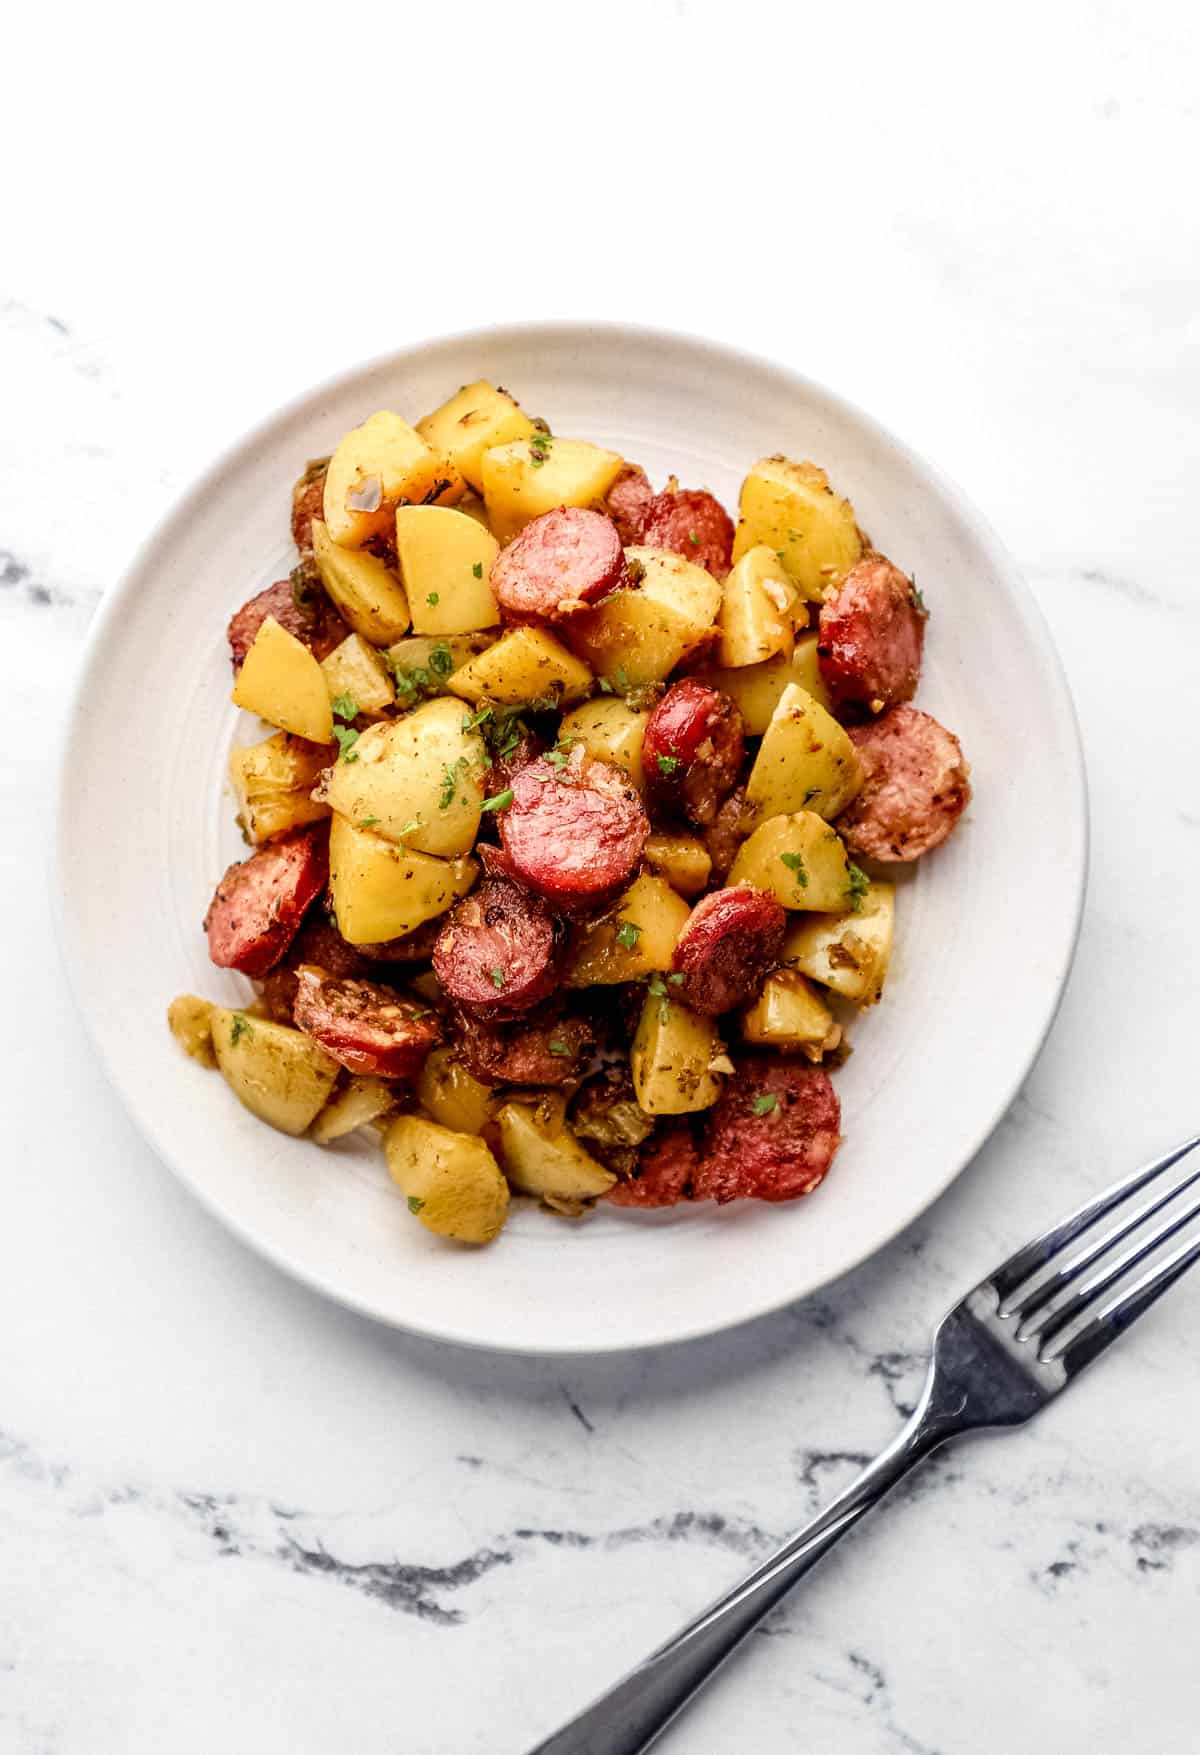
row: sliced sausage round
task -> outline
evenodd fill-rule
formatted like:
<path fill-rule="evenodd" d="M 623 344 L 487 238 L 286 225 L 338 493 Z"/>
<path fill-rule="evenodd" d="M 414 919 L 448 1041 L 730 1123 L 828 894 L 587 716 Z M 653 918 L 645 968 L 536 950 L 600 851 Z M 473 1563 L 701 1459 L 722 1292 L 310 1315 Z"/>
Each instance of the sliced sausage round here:
<path fill-rule="evenodd" d="M 368 980 L 334 977 L 322 968 L 303 964 L 297 972 L 298 984 L 294 1008 L 295 1023 L 352 1073 L 408 1080 L 418 1072 L 428 1053 L 441 1040 L 442 1030 L 431 1008 L 401 997 L 390 988 Z"/>
<path fill-rule="evenodd" d="M 421 924 L 409 933 L 393 939 L 371 943 L 369 947 L 370 962 L 378 964 L 413 964 L 431 961 L 443 921 L 439 918 L 434 918 Z M 308 960 L 320 963 L 320 958 L 315 957 Z"/>
<path fill-rule="evenodd" d="M 741 1197 L 781 1202 L 811 1193 L 827 1175 L 840 1142 L 840 1103 L 827 1073 L 805 1061 L 774 1054 L 736 1056 L 736 1072 L 726 1080 L 721 1096 L 705 1118 L 700 1160 L 692 1182 L 693 1197 L 723 1203 Z"/>
<path fill-rule="evenodd" d="M 720 807 L 712 824 L 705 828 L 703 839 L 710 858 L 713 877 L 723 882 L 731 867 L 741 842 L 749 831 L 745 820 L 747 815 L 745 787 L 739 787 L 728 796 Z"/>
<path fill-rule="evenodd" d="M 654 497 L 654 491 L 645 472 L 640 466 L 627 464 L 618 474 L 609 490 L 605 503 L 605 510 L 616 526 L 622 544 L 626 546 L 636 545 L 642 543 L 646 517 Z"/>
<path fill-rule="evenodd" d="M 915 692 L 921 664 L 925 623 L 911 580 L 882 555 L 870 553 L 849 571 L 834 595 L 820 609 L 817 654 L 821 675 L 836 703 L 864 706 L 877 713 L 887 706 L 910 700 Z"/>
<path fill-rule="evenodd" d="M 305 472 L 295 483 L 292 494 L 291 529 L 294 542 L 302 555 L 312 551 L 312 520 L 323 518 L 324 491 L 328 459 L 320 459 L 309 465 Z"/>
<path fill-rule="evenodd" d="M 486 878 L 453 908 L 443 925 L 433 956 L 433 967 L 447 995 L 484 1019 L 512 1018 L 549 996 L 555 986 L 561 933 L 546 906 L 522 887 L 503 878 Z"/>
<path fill-rule="evenodd" d="M 647 790 L 653 802 L 662 808 L 680 811 L 698 826 L 708 826 L 715 822 L 722 803 L 737 781 L 744 753 L 744 731 L 741 713 L 729 696 L 694 678 L 686 678 L 672 686 L 654 708 L 645 726 L 643 760 Z"/>
<path fill-rule="evenodd" d="M 566 758 L 556 763 L 548 757 L 536 759 L 512 777 L 513 802 L 498 813 L 501 842 L 514 876 L 553 905 L 569 912 L 596 907 L 620 892 L 635 874 L 650 827 L 641 798 L 625 773 L 613 765 L 586 756 L 579 745 Z"/>
<path fill-rule="evenodd" d="M 301 964 L 312 964 L 337 977 L 358 977 L 368 974 L 370 965 L 363 954 L 345 940 L 330 921 L 314 909 L 304 921 L 284 957 L 263 979 L 263 999 L 272 1018 L 277 1021 L 290 1024 L 294 1021 L 294 1007 L 298 983 L 297 970 Z"/>
<path fill-rule="evenodd" d="M 871 723 L 848 728 L 863 767 L 864 782 L 857 796 L 837 820 L 837 828 L 850 852 L 879 861 L 911 861 L 943 842 L 956 825 L 970 799 L 969 768 L 957 737 L 931 716 L 907 705 L 892 708 Z"/>
<path fill-rule="evenodd" d="M 328 875 L 328 832 L 323 824 L 319 829 L 294 832 L 257 850 L 249 859 L 229 867 L 218 885 L 203 922 L 211 959 L 217 966 L 234 969 L 250 977 L 261 978 L 283 957 L 299 929 L 305 911 L 325 887 Z"/>
<path fill-rule="evenodd" d="M 300 580 L 285 579 L 275 583 L 243 605 L 229 621 L 227 631 L 234 673 L 238 672 L 264 621 L 271 616 L 288 632 L 308 647 L 319 661 L 323 660 L 347 637 L 349 630 L 319 585 Z"/>
<path fill-rule="evenodd" d="M 510 747 L 501 747 L 511 739 L 498 740 L 501 746 L 492 751 L 490 763 L 483 780 L 485 797 L 495 796 L 509 789 L 515 773 L 542 754 L 545 747 L 543 741 L 522 722 L 518 722 L 515 738 Z"/>
<path fill-rule="evenodd" d="M 617 1182 L 604 1198 L 611 1203 L 622 1207 L 651 1208 L 668 1207 L 691 1198 L 691 1185 L 699 1164 L 697 1149 L 691 1128 L 685 1119 L 678 1118 L 659 1125 L 639 1153 L 637 1170 L 631 1180 Z"/>
<path fill-rule="evenodd" d="M 640 540 L 643 545 L 674 551 L 723 580 L 730 568 L 735 530 L 733 522 L 726 511 L 711 493 L 701 490 L 668 489 L 654 496 L 646 510 Z"/>
<path fill-rule="evenodd" d="M 697 903 L 679 936 L 673 954 L 673 971 L 683 977 L 678 996 L 694 1011 L 713 1017 L 746 1003 L 757 994 L 767 974 L 779 963 L 788 916 L 774 896 L 745 885 L 710 892 Z"/>
<path fill-rule="evenodd" d="M 557 1086 L 577 1081 L 595 1045 L 595 1032 L 586 1018 L 550 1005 L 529 1016 L 510 1022 L 483 1021 L 459 1006 L 454 1009 L 452 1036 L 459 1057 L 472 1075 L 485 1084 Z"/>
<path fill-rule="evenodd" d="M 624 579 L 624 551 L 615 524 L 601 512 L 582 508 L 559 508 L 533 519 L 494 561 L 489 578 L 506 624 L 550 623 L 559 621 L 611 591 Z"/>

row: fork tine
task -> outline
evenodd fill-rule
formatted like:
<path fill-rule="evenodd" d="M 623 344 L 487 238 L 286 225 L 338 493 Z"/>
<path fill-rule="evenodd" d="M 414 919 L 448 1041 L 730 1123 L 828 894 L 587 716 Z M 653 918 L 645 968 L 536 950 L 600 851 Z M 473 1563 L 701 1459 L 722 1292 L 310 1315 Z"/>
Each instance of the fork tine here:
<path fill-rule="evenodd" d="M 1093 1224 L 1183 1158 L 1200 1143 L 1199 1133 L 1161 1157 L 1095 1196 L 1065 1220 L 1038 1236 L 1003 1263 L 984 1283 L 992 1287 L 1002 1306 L 1040 1268 L 1045 1265 Z"/>
<path fill-rule="evenodd" d="M 1189 1242 L 1182 1242 L 1161 1262 L 1150 1268 L 1131 1285 L 1108 1300 L 1083 1328 L 1056 1354 L 1051 1350 L 1050 1358 L 1058 1358 L 1069 1380 L 1106 1350 L 1108 1346 L 1154 1304 L 1200 1257 L 1200 1236 Z"/>

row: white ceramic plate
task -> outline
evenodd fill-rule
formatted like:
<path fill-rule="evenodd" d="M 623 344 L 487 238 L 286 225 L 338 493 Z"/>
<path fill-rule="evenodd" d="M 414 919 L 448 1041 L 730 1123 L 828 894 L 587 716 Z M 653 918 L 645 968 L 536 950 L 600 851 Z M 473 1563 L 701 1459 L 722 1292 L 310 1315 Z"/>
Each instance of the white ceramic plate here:
<path fill-rule="evenodd" d="M 485 331 L 429 343 L 366 367 L 300 399 L 236 447 L 184 497 L 104 603 L 91 635 L 66 743 L 60 805 L 58 879 L 63 950 L 79 1002 L 112 1081 L 156 1150 L 214 1214 L 277 1265 L 346 1304 L 403 1328 L 480 1347 L 563 1353 L 638 1347 L 719 1331 L 813 1291 L 878 1249 L 924 1209 L 972 1157 L 1015 1094 L 1049 1028 L 1073 955 L 1086 874 L 1086 790 L 1073 707 L 1043 620 L 1008 557 L 959 492 L 864 415 L 791 371 L 695 339 L 620 327 L 539 325 Z M 578 1225 L 523 1206 L 497 1243 L 483 1252 L 444 1246 L 412 1221 L 370 1142 L 327 1151 L 270 1131 L 239 1106 L 220 1078 L 183 1057 L 164 1026 L 168 999 L 188 989 L 237 1004 L 249 984 L 209 965 L 200 923 L 216 879 L 243 852 L 224 775 L 231 740 L 262 734 L 232 708 L 224 622 L 237 605 L 291 568 L 289 489 L 302 465 L 379 406 L 417 417 L 476 376 L 506 384 L 557 430 L 605 444 L 642 463 L 657 482 L 674 470 L 686 485 L 708 485 L 732 508 L 747 465 L 773 450 L 821 462 L 879 546 L 915 576 L 931 610 L 919 704 L 957 730 L 973 765 L 974 802 L 953 840 L 903 878 L 897 951 L 884 1002 L 853 1026 L 854 1055 L 837 1075 L 846 1141 L 826 1186 L 795 1205 L 700 1205 L 655 1215 L 602 1210 Z"/>

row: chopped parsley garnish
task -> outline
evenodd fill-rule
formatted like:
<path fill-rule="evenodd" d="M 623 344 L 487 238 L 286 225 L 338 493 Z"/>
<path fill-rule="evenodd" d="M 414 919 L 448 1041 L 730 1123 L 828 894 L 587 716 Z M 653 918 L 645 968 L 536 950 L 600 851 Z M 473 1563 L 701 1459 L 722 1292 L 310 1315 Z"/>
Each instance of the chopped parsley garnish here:
<path fill-rule="evenodd" d="M 429 651 L 429 667 L 439 679 L 448 676 L 454 669 L 453 655 L 448 644 L 444 642 L 438 642 Z M 431 593 L 426 601 L 433 605 L 437 603 L 438 597 L 436 593 Z"/>
<path fill-rule="evenodd" d="M 231 1046 L 236 1046 L 242 1037 L 253 1038 L 253 1028 L 248 1018 L 241 1012 L 236 1012 L 233 1016 L 230 1035 Z"/>
<path fill-rule="evenodd" d="M 424 1200 L 415 1196 L 410 1196 L 406 1198 L 409 1212 L 415 1215 L 420 1213 L 426 1204 Z"/>
<path fill-rule="evenodd" d="M 617 689 L 623 691 L 627 689 L 628 685 L 628 680 L 627 673 L 623 666 L 618 666 L 614 672 L 613 679 Z"/>
<path fill-rule="evenodd" d="M 536 468 L 542 467 L 547 459 L 552 443 L 552 438 L 550 433 L 534 433 L 529 442 L 531 465 Z"/>
<path fill-rule="evenodd" d="M 402 825 L 400 835 L 402 839 L 419 830 L 422 826 L 420 817 L 418 816 Z"/>
<path fill-rule="evenodd" d="M 377 824 L 380 819 L 376 816 L 369 816 L 358 820 L 357 826 L 361 829 L 368 828 Z"/>
<path fill-rule="evenodd" d="M 439 798 L 439 807 L 443 810 L 448 809 L 454 801 L 461 770 L 467 767 L 467 759 L 460 756 L 454 764 L 444 764 L 441 792 Z"/>
<path fill-rule="evenodd" d="M 487 812 L 503 809 L 513 802 L 514 794 L 513 790 L 509 788 L 482 801 L 481 810 Z"/>
<path fill-rule="evenodd" d="M 753 1113 L 757 1116 L 762 1116 L 774 1112 L 778 1106 L 778 1096 L 774 1093 L 766 1093 L 756 1097 L 752 1104 Z"/>
<path fill-rule="evenodd" d="M 563 1057 L 571 1056 L 572 1050 L 568 1043 L 558 1039 L 551 1039 L 549 1043 L 549 1048 L 551 1053 L 556 1056 Z"/>
<path fill-rule="evenodd" d="M 674 774 L 680 765 L 680 758 L 668 755 L 658 755 L 657 764 L 660 774 L 667 776 Z"/>
<path fill-rule="evenodd" d="M 808 884 L 808 875 L 802 855 L 795 852 L 785 852 L 780 855 L 780 860 L 794 875 L 797 883 L 801 888 L 806 888 Z"/>
<path fill-rule="evenodd" d="M 648 994 L 659 1000 L 659 1021 L 665 1023 L 668 1019 L 670 1007 L 668 991 L 666 983 L 661 975 L 655 974 L 650 979 L 647 985 Z"/>
<path fill-rule="evenodd" d="M 848 868 L 849 880 L 849 896 L 850 908 L 855 912 L 861 911 L 864 900 L 870 888 L 870 879 L 857 865 L 850 863 Z"/>
<path fill-rule="evenodd" d="M 613 693 L 613 685 L 607 678 L 601 677 L 597 679 L 600 692 L 607 694 Z"/>
<path fill-rule="evenodd" d="M 623 921 L 616 935 L 617 941 L 623 948 L 630 949 L 635 947 L 641 934 L 642 928 L 632 921 Z"/>
<path fill-rule="evenodd" d="M 493 984 L 497 990 L 502 989 L 505 984 L 505 974 L 502 966 L 495 966 L 491 971 L 491 977 Z"/>
<path fill-rule="evenodd" d="M 694 547 L 699 547 L 699 538 L 694 530 L 689 530 L 688 537 L 689 543 Z"/>
<path fill-rule="evenodd" d="M 923 619 L 928 619 L 930 613 L 923 596 L 922 592 L 918 589 L 913 581 L 911 587 L 914 604 L 918 614 Z"/>
<path fill-rule="evenodd" d="M 355 699 L 349 692 L 344 692 L 335 697 L 332 701 L 331 705 L 334 716 L 345 721 L 351 721 L 358 716 L 359 709 Z"/>
<path fill-rule="evenodd" d="M 440 594 L 434 591 L 427 594 L 426 600 L 427 606 L 436 607 L 440 600 Z"/>
<path fill-rule="evenodd" d="M 482 579 L 483 573 L 483 569 L 482 562 L 475 562 L 472 568 L 473 576 L 477 579 Z"/>
<path fill-rule="evenodd" d="M 467 732 L 484 724 L 494 717 L 494 710 L 491 704 L 486 704 L 473 715 L 465 715 L 462 721 L 462 731 Z"/>
<path fill-rule="evenodd" d="M 668 983 L 675 986 L 679 986 L 683 984 L 686 976 L 680 972 L 668 974 L 667 979 Z"/>
<path fill-rule="evenodd" d="M 357 761 L 358 757 L 354 750 L 354 746 L 358 740 L 360 734 L 351 727 L 336 724 L 333 728 L 333 736 L 339 746 L 339 760 L 349 763 Z"/>

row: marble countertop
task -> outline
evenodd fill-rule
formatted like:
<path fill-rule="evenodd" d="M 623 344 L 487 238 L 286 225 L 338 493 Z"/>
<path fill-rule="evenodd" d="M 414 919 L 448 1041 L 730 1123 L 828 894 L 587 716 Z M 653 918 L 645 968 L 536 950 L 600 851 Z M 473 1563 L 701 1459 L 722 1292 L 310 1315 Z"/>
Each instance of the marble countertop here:
<path fill-rule="evenodd" d="M 1195 704 L 1200 652 L 1194 513 L 1200 371 L 1197 25 L 1182 6 L 1015 6 L 986 26 L 970 8 L 738 10 L 679 1 L 607 9 L 606 26 L 466 5 L 451 57 L 437 20 L 357 8 L 359 40 L 382 45 L 367 101 L 315 13 L 217 9 L 187 44 L 186 77 L 163 81 L 159 15 L 117 7 L 135 51 L 116 60 L 111 16 L 74 6 L 18 23 L 0 137 L 12 168 L 0 289 L 0 587 L 5 1004 L 0 1016 L 8 1136 L 0 1257 L 0 1745 L 4 1755 L 208 1755 L 214 1748 L 291 1755 L 518 1755 L 761 1556 L 891 1435 L 919 1385 L 931 1321 L 983 1268 L 1077 1198 L 1197 1126 L 1194 898 L 1200 837 Z M 295 1287 L 224 1234 L 163 1171 L 107 1089 L 72 1009 L 51 933 L 46 854 L 58 733 L 89 617 L 150 523 L 219 446 L 300 386 L 403 341 L 496 318 L 594 315 L 666 323 L 771 352 L 858 399 L 962 482 L 1022 563 L 1057 637 L 1082 719 L 1094 810 L 1093 876 L 1077 964 L 1046 1051 L 1005 1121 L 950 1193 L 889 1249 L 823 1295 L 722 1339 L 633 1357 L 567 1363 L 469 1355 L 381 1330 Z M 1028 1430 L 950 1451 L 815 1573 L 660 1746 L 674 1753 L 1006 1755 L 1015 1748 L 1153 1755 L 1190 1746 L 1200 1704 L 1200 1421 L 1195 1408 L 1200 1278 L 1174 1292 L 1094 1376 Z"/>

